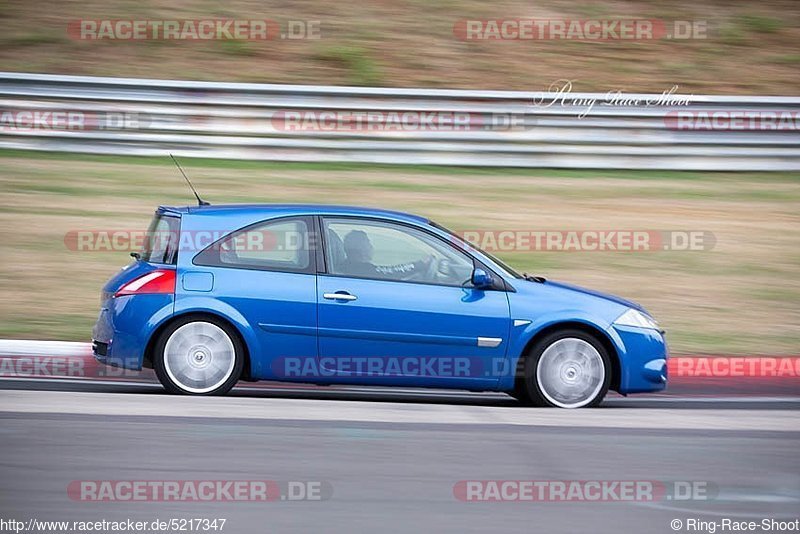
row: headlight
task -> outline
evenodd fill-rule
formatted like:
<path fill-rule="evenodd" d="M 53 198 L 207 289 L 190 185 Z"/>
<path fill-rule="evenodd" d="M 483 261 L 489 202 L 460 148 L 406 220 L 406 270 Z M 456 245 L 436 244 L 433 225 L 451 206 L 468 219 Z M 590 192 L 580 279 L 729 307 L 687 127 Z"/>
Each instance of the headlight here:
<path fill-rule="evenodd" d="M 630 308 L 614 321 L 614 325 L 654 329 L 660 330 L 658 323 L 650 316 L 635 309 Z"/>

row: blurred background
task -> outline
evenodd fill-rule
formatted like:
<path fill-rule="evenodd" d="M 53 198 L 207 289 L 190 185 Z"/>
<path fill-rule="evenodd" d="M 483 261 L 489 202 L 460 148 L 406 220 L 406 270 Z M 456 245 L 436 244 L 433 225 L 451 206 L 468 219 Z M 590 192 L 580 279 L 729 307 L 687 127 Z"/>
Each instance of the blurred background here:
<path fill-rule="evenodd" d="M 1 67 L 8 71 L 201 80 L 302 84 L 492 89 L 538 91 L 559 78 L 577 79 L 581 90 L 604 92 L 612 89 L 657 93 L 677 83 L 686 93 L 707 94 L 797 95 L 798 86 L 800 11 L 795 1 L 575 1 L 562 0 L 485 2 L 462 0 L 446 0 L 438 2 L 378 0 L 353 4 L 308 0 L 273 2 L 247 1 L 137 1 L 125 0 L 52 2 L 5 0 L 0 7 L 2 26 Z M 588 20 L 633 19 L 707 21 L 707 34 L 701 39 L 616 40 L 584 42 L 572 39 L 523 41 L 481 40 L 462 41 L 454 33 L 454 26 L 461 20 L 499 19 Z M 146 20 L 271 19 L 284 26 L 290 21 L 319 21 L 319 38 L 187 41 L 175 40 L 77 40 L 66 31 L 70 21 L 87 20 Z"/>
<path fill-rule="evenodd" d="M 652 231 L 703 232 L 714 242 L 697 250 L 617 251 L 500 250 L 496 254 L 517 269 L 618 294 L 641 302 L 662 322 L 674 353 L 797 355 L 800 330 L 800 153 L 796 122 L 779 129 L 744 128 L 740 131 L 682 131 L 671 128 L 665 114 L 682 106 L 601 105 L 584 118 L 565 106 L 535 107 L 535 98 L 559 80 L 571 80 L 574 92 L 659 94 L 673 87 L 694 98 L 690 109 L 743 110 L 788 110 L 796 120 L 800 104 L 800 6 L 795 2 L 566 2 L 375 1 L 350 5 L 313 0 L 280 2 L 138 1 L 49 2 L 8 0 L 0 4 L 0 107 L 5 114 L 0 132 L 0 337 L 88 341 L 103 281 L 130 260 L 127 250 L 83 251 L 69 247 L 70 232 L 145 229 L 157 205 L 187 205 L 194 199 L 165 153 L 176 153 L 204 198 L 213 202 L 323 202 L 376 206 L 416 212 L 458 231 Z M 358 129 L 289 131 L 275 122 L 276 112 L 318 110 L 415 110 L 517 114 L 525 120 L 518 129 L 469 131 Z M 463 38 L 458 29 L 467 21 L 527 19 L 556 20 L 641 19 L 669 29 L 676 20 L 700 23 L 701 31 L 685 39 L 519 39 Z M 271 39 L 87 38 L 79 33 L 87 21 L 264 20 L 276 23 L 279 33 Z M 15 73 L 385 88 L 416 88 L 416 92 L 214 86 L 128 82 L 120 87 L 102 81 L 23 77 Z M 73 129 L 20 123 L 20 111 L 74 111 L 96 118 L 121 113 L 136 120 L 120 126 Z M 466 89 L 480 92 L 438 95 L 430 89 Z M 502 96 L 485 91 L 522 91 Z M 703 97 L 729 95 L 732 100 Z"/>

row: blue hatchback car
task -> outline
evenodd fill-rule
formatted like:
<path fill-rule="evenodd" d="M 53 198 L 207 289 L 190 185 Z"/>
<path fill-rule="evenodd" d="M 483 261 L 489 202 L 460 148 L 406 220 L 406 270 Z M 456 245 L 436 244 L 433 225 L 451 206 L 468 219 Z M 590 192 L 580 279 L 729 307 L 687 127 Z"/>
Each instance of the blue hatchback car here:
<path fill-rule="evenodd" d="M 598 405 L 610 388 L 623 394 L 662 390 L 667 383 L 667 349 L 662 329 L 641 306 L 620 298 L 515 272 L 501 261 L 461 240 L 457 235 L 423 217 L 391 211 L 352 207 L 308 205 L 204 205 L 158 208 L 139 256 L 103 286 L 100 314 L 93 331 L 93 351 L 99 362 L 129 369 L 153 368 L 164 387 L 172 393 L 206 395 L 227 393 L 238 381 L 272 380 L 326 384 L 351 384 L 503 391 L 530 405 L 570 408 Z"/>

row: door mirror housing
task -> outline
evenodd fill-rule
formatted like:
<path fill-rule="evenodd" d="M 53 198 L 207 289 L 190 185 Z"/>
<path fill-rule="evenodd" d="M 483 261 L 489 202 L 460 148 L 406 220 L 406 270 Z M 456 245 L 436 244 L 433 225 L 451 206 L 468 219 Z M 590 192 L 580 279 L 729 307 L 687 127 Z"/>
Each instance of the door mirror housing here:
<path fill-rule="evenodd" d="M 494 283 L 492 276 L 483 269 L 479 268 L 474 268 L 471 278 L 471 282 L 476 289 L 484 289 L 492 287 Z"/>

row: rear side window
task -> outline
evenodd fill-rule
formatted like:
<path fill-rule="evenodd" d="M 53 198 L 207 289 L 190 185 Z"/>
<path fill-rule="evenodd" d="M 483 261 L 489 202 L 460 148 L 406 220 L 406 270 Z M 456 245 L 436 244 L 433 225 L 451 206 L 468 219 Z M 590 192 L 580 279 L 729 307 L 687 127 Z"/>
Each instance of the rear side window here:
<path fill-rule="evenodd" d="M 180 218 L 157 213 L 151 222 L 146 235 L 141 256 L 142 261 L 160 264 L 166 264 L 175 265 L 177 262 L 177 254 L 179 241 L 180 223 Z"/>
<path fill-rule="evenodd" d="M 239 230 L 213 244 L 195 257 L 193 264 L 198 265 L 289 272 L 310 273 L 314 272 L 313 255 L 310 250 L 308 236 L 311 223 L 309 218 L 289 218 L 262 222 Z"/>

